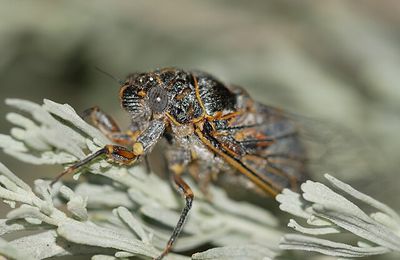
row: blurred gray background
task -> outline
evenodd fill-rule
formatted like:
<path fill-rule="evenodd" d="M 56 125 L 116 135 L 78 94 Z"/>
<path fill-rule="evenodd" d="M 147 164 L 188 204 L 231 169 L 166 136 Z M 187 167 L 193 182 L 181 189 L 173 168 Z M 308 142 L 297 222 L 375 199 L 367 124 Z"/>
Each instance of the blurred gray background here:
<path fill-rule="evenodd" d="M 160 67 L 171 66 L 208 71 L 224 81 L 245 87 L 257 100 L 309 118 L 315 118 L 317 123 L 306 126 L 317 133 L 319 144 L 336 144 L 336 136 L 344 136 L 324 160 L 341 167 L 336 172 L 333 168 L 321 166 L 314 176 L 320 180 L 323 173 L 328 172 L 400 210 L 399 190 L 400 118 L 400 1 L 291 1 L 287 0 L 271 1 L 206 0 L 200 1 L 175 0 L 171 1 L 51 1 L 0 1 L 0 133 L 8 133 L 11 126 L 4 118 L 11 109 L 5 106 L 3 100 L 8 97 L 18 97 L 40 102 L 44 98 L 71 105 L 79 112 L 91 106 L 98 105 L 117 118 L 122 125 L 128 124 L 118 102 L 118 84 L 94 69 L 97 66 L 120 78 L 133 71 L 145 71 Z M 28 181 L 45 176 L 54 176 L 61 168 L 26 165 L 0 153 L 0 160 L 20 176 Z M 344 157 L 344 164 L 329 158 Z M 364 168 L 352 168 L 361 164 Z"/>

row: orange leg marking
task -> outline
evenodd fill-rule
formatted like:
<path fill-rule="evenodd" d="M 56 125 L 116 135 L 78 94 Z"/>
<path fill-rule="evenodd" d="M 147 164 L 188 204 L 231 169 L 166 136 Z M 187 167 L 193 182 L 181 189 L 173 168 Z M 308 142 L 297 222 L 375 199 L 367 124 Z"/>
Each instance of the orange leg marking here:
<path fill-rule="evenodd" d="M 90 155 L 84 159 L 79 161 L 66 169 L 55 178 L 53 180 L 51 183 L 51 187 L 53 185 L 65 175 L 74 173 L 77 170 L 83 166 L 91 162 L 95 159 L 101 156 L 105 155 L 111 160 L 119 164 L 128 165 L 136 161 L 137 156 L 132 152 L 128 150 L 124 147 L 113 145 L 106 145 L 105 147 Z"/>
<path fill-rule="evenodd" d="M 190 187 L 189 186 L 182 178 L 179 174 L 173 172 L 172 175 L 172 179 L 176 186 L 176 187 L 180 193 L 184 196 L 185 200 L 185 206 L 182 210 L 181 214 L 176 226 L 173 231 L 172 235 L 168 241 L 166 246 L 160 256 L 157 257 L 156 260 L 160 260 L 165 256 L 168 254 L 177 238 L 182 230 L 184 224 L 187 218 L 189 212 L 192 206 L 194 195 Z M 184 167 L 183 166 L 181 167 L 173 167 L 179 170 Z"/>

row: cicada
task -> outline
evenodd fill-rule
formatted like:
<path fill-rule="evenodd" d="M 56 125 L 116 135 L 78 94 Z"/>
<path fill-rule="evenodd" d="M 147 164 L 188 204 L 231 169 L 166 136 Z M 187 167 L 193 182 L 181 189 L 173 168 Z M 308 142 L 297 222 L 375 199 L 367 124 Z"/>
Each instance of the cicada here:
<path fill-rule="evenodd" d="M 86 113 L 92 123 L 108 136 L 111 144 L 66 169 L 55 181 L 64 175 L 75 171 L 81 166 L 100 156 L 107 157 L 116 163 L 124 165 L 134 165 L 150 154 L 157 143 L 163 138 L 167 139 L 165 153 L 169 174 L 172 181 L 185 198 L 185 204 L 175 228 L 163 252 L 157 259 L 161 259 L 170 251 L 180 232 L 192 206 L 194 195 L 191 189 L 181 176 L 190 168 L 196 170 L 193 174 L 201 187 L 206 187 L 212 176 L 220 174 L 230 174 L 230 178 L 243 177 L 259 191 L 275 197 L 283 188 L 297 189 L 306 178 L 306 155 L 296 123 L 281 110 L 257 102 L 248 95 L 244 89 L 224 84 L 210 74 L 197 71 L 189 71 L 173 68 L 166 68 L 144 73 L 132 73 L 121 84 L 119 95 L 122 108 L 128 112 L 132 120 L 127 131 L 122 131 L 113 119 L 96 107 L 89 109 Z"/>

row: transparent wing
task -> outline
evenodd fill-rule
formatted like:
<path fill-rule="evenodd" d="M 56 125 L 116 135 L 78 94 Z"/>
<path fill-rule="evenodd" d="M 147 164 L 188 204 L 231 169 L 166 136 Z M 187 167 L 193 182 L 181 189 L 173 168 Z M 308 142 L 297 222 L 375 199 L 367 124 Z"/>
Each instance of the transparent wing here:
<path fill-rule="evenodd" d="M 376 174 L 374 165 L 377 161 L 379 157 L 374 150 L 365 139 L 364 141 L 361 136 L 342 125 L 324 120 L 291 114 L 289 117 L 298 124 L 298 130 L 303 143 L 306 148 L 309 160 L 308 167 L 313 178 L 319 179 L 325 173 L 332 173 L 339 177 L 344 175 L 347 179 L 359 177 L 360 173 L 367 174 Z"/>
<path fill-rule="evenodd" d="M 246 109 L 244 113 L 236 113 L 223 119 L 214 121 L 215 129 L 212 134 L 213 137 L 225 151 L 238 160 L 255 175 L 279 191 L 286 187 L 296 190 L 300 184 L 307 178 L 307 173 L 305 165 L 307 156 L 299 136 L 296 124 L 279 110 L 258 103 L 252 102 L 250 108 Z"/>

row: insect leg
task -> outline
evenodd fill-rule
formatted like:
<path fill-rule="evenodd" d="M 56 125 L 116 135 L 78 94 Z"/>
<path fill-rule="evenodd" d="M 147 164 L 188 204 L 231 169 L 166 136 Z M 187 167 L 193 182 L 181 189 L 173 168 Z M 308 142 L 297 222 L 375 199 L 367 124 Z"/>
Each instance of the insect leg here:
<path fill-rule="evenodd" d="M 99 107 L 95 106 L 85 110 L 82 114 L 83 119 L 84 118 L 88 118 L 92 124 L 98 128 L 104 133 L 106 134 L 116 132 L 120 132 L 120 129 L 116 122 L 112 119 L 112 117 L 103 112 Z"/>
<path fill-rule="evenodd" d="M 112 141 L 116 143 L 124 145 L 128 145 L 132 143 L 132 135 L 125 133 L 121 132 L 120 128 L 113 118 L 102 111 L 99 107 L 96 106 L 85 110 L 82 115 L 83 118 L 88 118 L 93 125 L 97 128 L 104 134 Z"/>
<path fill-rule="evenodd" d="M 159 260 L 166 256 L 171 249 L 173 245 L 180 233 L 187 218 L 189 212 L 192 206 L 194 195 L 191 189 L 187 183 L 183 180 L 180 174 L 176 173 L 173 172 L 171 177 L 179 192 L 184 196 L 185 200 L 185 205 L 181 212 L 180 217 L 166 246 L 160 256 L 157 257 L 156 260 Z"/>
<path fill-rule="evenodd" d="M 142 135 L 138 138 L 137 142 L 134 142 L 132 146 L 132 151 L 122 146 L 116 145 L 107 145 L 93 154 L 69 167 L 54 179 L 51 184 L 53 184 L 59 180 L 64 175 L 72 173 L 77 169 L 93 160 L 102 155 L 106 155 L 109 159 L 116 163 L 123 165 L 128 165 L 136 162 L 137 158 L 141 156 L 144 156 L 150 152 L 164 131 L 165 129 L 165 125 L 163 121 L 152 121 L 149 126 L 146 130 L 142 132 Z"/>
<path fill-rule="evenodd" d="M 194 178 L 200 189 L 200 190 L 207 199 L 211 201 L 212 197 L 212 193 L 211 195 L 209 188 L 209 185 L 214 178 L 216 178 L 218 171 L 219 170 L 212 167 L 212 166 L 204 162 L 202 162 L 198 160 L 193 160 L 188 167 L 188 171 L 193 178 Z"/>
<path fill-rule="evenodd" d="M 132 163 L 136 161 L 137 156 L 131 151 L 124 147 L 115 145 L 106 145 L 105 147 L 99 150 L 85 158 L 79 161 L 66 169 L 55 178 L 52 180 L 51 185 L 55 184 L 61 178 L 66 175 L 75 172 L 79 168 L 87 164 L 100 156 L 105 155 L 114 162 L 127 165 Z"/>

